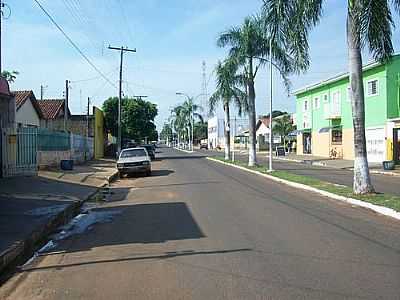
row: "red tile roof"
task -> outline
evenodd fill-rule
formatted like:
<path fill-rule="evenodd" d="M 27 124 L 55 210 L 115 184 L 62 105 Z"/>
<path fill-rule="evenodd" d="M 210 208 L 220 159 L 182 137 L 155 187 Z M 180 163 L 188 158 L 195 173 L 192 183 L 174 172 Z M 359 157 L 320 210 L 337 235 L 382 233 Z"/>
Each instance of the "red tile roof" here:
<path fill-rule="evenodd" d="M 16 109 L 18 110 L 26 101 L 29 97 L 33 96 L 33 92 L 31 91 L 26 90 L 22 91 L 13 91 L 12 93 L 14 96 L 16 104 Z"/>
<path fill-rule="evenodd" d="M 43 100 L 39 100 L 37 101 L 41 110 L 44 119 L 56 119 L 61 109 L 63 109 L 64 105 L 64 99 L 47 99 Z"/>
<path fill-rule="evenodd" d="M 12 94 L 14 96 L 16 104 L 16 110 L 20 109 L 20 107 L 28 100 L 26 99 L 30 99 L 31 102 L 39 117 L 42 117 L 42 113 L 40 108 L 38 104 L 35 96 L 32 90 L 25 90 L 23 91 L 13 91 Z"/>

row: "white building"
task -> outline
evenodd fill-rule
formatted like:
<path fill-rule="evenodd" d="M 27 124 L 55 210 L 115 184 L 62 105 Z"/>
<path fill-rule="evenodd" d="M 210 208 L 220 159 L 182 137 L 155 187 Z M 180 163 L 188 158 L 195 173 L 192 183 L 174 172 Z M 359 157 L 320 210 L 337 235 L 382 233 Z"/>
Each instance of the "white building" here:
<path fill-rule="evenodd" d="M 40 120 L 42 115 L 41 111 L 34 94 L 33 91 L 14 91 L 13 94 L 15 98 L 16 111 L 15 120 L 17 126 L 30 127 L 40 127 Z"/>
<path fill-rule="evenodd" d="M 213 117 L 208 120 L 208 145 L 209 149 L 215 148 L 219 146 L 220 148 L 224 148 L 225 144 L 225 139 L 224 132 L 225 122 L 223 118 Z M 236 136 L 248 129 L 248 119 L 230 118 L 230 132 L 232 138 L 234 134 Z"/>

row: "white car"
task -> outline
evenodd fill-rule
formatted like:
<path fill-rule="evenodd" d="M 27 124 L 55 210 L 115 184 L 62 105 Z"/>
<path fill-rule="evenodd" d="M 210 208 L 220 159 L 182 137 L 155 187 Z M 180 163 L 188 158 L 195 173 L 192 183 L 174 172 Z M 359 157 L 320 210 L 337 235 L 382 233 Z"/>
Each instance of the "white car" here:
<path fill-rule="evenodd" d="M 138 147 L 134 148 L 128 148 L 121 151 L 119 158 L 117 162 L 117 166 L 119 173 L 119 177 L 122 178 L 125 174 L 144 173 L 148 176 L 152 175 L 151 174 L 151 160 L 146 149 L 142 147 Z"/>

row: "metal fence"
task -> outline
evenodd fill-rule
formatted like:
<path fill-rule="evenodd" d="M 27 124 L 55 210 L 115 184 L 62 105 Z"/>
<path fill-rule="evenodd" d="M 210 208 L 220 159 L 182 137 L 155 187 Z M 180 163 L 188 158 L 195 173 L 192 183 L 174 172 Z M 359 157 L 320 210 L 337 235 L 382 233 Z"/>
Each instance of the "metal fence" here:
<path fill-rule="evenodd" d="M 20 128 L 16 129 L 12 128 L 3 129 L 1 132 L 2 136 L 1 141 L 2 142 L 0 155 L 2 155 L 2 176 L 7 177 L 19 175 L 33 175 L 37 173 L 37 161 L 38 139 L 37 128 L 31 128 Z"/>
<path fill-rule="evenodd" d="M 92 159 L 94 156 L 94 139 L 89 137 L 72 134 L 71 135 L 71 143 L 72 159 L 77 162 L 81 162 Z"/>
<path fill-rule="evenodd" d="M 42 128 L 38 128 L 38 150 L 41 151 L 67 151 L 71 149 L 71 143 L 70 134 L 65 132 L 52 131 L 47 129 Z"/>

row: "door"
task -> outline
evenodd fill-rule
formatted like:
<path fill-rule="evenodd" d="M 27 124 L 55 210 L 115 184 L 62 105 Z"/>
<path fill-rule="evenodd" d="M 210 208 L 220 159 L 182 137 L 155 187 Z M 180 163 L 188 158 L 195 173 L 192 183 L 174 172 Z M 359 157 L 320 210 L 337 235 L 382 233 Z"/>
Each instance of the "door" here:
<path fill-rule="evenodd" d="M 367 154 L 368 162 L 381 162 L 385 160 L 385 132 L 384 128 L 376 128 L 372 129 L 368 129 L 366 130 L 366 134 Z"/>
<path fill-rule="evenodd" d="M 306 154 L 310 154 L 312 153 L 311 148 L 312 150 L 312 146 L 311 133 L 303 133 L 303 153 Z"/>
<path fill-rule="evenodd" d="M 398 165 L 400 162 L 400 128 L 394 128 L 393 131 L 393 159 Z"/>

